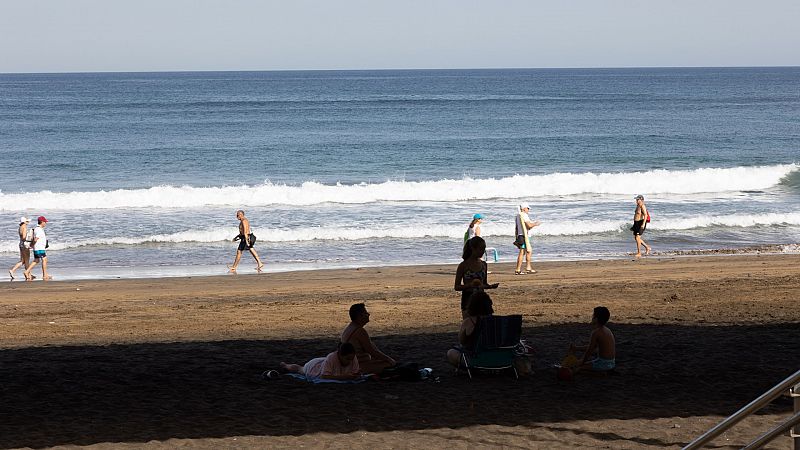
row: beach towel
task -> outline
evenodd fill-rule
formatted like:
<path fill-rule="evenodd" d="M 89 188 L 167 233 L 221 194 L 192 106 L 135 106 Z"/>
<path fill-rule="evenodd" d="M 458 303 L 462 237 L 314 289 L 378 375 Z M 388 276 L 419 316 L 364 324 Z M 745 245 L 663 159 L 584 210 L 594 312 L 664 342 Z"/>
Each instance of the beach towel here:
<path fill-rule="evenodd" d="M 364 382 L 368 379 L 368 376 L 362 376 L 362 378 L 354 380 L 336 380 L 317 378 L 309 378 L 304 375 L 300 374 L 293 373 L 285 374 L 285 375 L 293 378 L 315 384 L 329 383 L 344 384 L 356 384 Z"/>

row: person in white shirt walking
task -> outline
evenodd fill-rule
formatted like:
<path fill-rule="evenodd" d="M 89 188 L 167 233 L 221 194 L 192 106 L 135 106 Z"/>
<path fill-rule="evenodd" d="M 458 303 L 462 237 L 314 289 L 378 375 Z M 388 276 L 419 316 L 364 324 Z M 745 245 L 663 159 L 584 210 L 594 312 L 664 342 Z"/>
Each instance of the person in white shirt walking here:
<path fill-rule="evenodd" d="M 478 213 L 474 214 L 473 218 L 468 227 L 464 235 L 464 241 L 465 243 L 470 239 L 477 236 L 481 237 L 481 228 L 480 226 L 484 217 L 482 214 Z"/>
<path fill-rule="evenodd" d="M 532 250 L 528 234 L 532 228 L 540 225 L 540 221 L 531 221 L 529 214 L 530 208 L 528 204 L 521 204 L 519 213 L 516 218 L 515 229 L 516 227 L 516 238 L 514 244 L 519 250 L 515 272 L 515 274 L 519 275 L 536 273 L 531 264 Z M 526 269 L 523 273 L 522 268 L 523 256 L 525 256 L 526 262 Z"/>

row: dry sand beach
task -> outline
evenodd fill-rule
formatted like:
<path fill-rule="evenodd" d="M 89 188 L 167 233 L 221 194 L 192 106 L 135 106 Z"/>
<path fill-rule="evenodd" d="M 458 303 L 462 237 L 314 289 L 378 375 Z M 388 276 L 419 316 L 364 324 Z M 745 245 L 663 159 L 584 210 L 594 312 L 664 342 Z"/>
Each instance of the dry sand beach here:
<path fill-rule="evenodd" d="M 454 266 L 422 266 L 169 279 L 26 283 L 4 283 L 0 289 L 0 448 L 82 445 L 97 448 L 483 448 L 678 448 L 798 369 L 800 362 L 800 255 L 751 255 L 541 263 L 539 275 L 515 276 L 511 265 L 493 265 L 490 280 L 502 283 L 492 294 L 497 314 L 524 314 L 523 336 L 538 349 L 535 374 L 517 381 L 507 376 L 456 377 L 444 361 L 444 352 L 455 341 L 460 316 L 458 295 L 452 290 Z M 359 385 L 313 385 L 291 379 L 264 381 L 258 375 L 282 361 L 302 362 L 333 350 L 338 333 L 348 323 L 347 306 L 365 301 L 373 316 L 367 327 L 382 350 L 398 359 L 433 368 L 439 382 L 370 382 Z M 583 378 L 571 383 L 557 381 L 549 366 L 561 358 L 569 342 L 588 337 L 592 307 L 605 304 L 612 312 L 610 326 L 617 336 L 618 374 L 604 378 Z M 713 442 L 716 448 L 737 448 L 792 410 L 791 402 L 784 397 Z M 782 436 L 769 448 L 788 448 L 790 439 Z"/>

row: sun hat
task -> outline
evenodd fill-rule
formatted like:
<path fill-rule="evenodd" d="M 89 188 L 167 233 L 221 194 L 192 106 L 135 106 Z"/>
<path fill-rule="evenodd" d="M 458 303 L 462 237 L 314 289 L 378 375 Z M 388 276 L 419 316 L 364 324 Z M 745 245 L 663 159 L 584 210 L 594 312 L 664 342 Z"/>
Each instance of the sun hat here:
<path fill-rule="evenodd" d="M 635 197 L 636 200 L 644 200 L 644 196 L 640 194 Z"/>
<path fill-rule="evenodd" d="M 473 215 L 473 220 L 483 219 L 485 217 L 482 214 L 478 213 Z"/>
<path fill-rule="evenodd" d="M 37 220 L 37 221 L 41 223 L 41 222 L 45 222 L 45 223 L 49 221 L 43 216 L 39 216 Z"/>
<path fill-rule="evenodd" d="M 520 210 L 529 209 L 530 209 L 530 207 L 527 203 L 523 203 L 519 205 L 520 209 Z"/>
<path fill-rule="evenodd" d="M 19 223 L 29 223 L 30 221 L 30 219 L 24 216 L 21 216 L 19 220 Z"/>

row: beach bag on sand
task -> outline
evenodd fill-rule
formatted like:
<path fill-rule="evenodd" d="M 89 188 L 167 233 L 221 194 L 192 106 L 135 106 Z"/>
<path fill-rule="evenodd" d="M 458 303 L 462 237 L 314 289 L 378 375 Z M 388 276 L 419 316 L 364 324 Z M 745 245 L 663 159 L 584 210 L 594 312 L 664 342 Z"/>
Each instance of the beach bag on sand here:
<path fill-rule="evenodd" d="M 383 370 L 379 375 L 381 380 L 412 381 L 419 381 L 423 379 L 419 369 L 419 365 L 416 363 L 401 363 Z"/>

